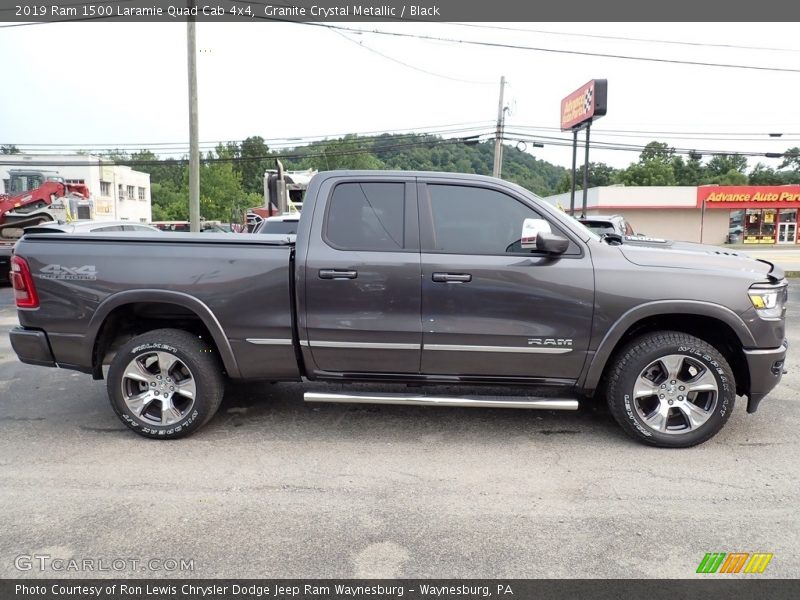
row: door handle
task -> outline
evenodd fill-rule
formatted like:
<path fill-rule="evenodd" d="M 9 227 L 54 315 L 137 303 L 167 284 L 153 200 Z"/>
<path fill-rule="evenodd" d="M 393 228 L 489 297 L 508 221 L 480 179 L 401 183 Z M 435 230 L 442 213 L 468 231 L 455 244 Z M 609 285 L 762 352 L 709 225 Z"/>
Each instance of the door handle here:
<path fill-rule="evenodd" d="M 462 273 L 445 273 L 437 272 L 432 274 L 432 279 L 434 282 L 463 283 L 470 282 L 472 278 L 472 274 Z"/>
<path fill-rule="evenodd" d="M 357 279 L 357 271 L 355 270 L 326 269 L 321 269 L 318 274 L 320 279 Z"/>

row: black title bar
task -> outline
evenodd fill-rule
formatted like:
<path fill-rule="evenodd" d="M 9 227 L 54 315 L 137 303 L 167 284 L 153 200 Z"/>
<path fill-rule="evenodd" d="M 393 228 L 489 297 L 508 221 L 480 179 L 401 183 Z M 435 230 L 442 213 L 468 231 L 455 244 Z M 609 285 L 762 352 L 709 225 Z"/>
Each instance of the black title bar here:
<path fill-rule="evenodd" d="M 800 21 L 800 3 L 783 0 L 762 0 L 758 3 L 730 0 L 724 4 L 691 0 L 671 0 L 667 2 L 644 2 L 640 0 L 573 0 L 566 2 L 514 0 L 436 0 L 413 2 L 390 0 L 367 2 L 333 0 L 216 0 L 114 0 L 102 1 L 58 0 L 0 0 L 0 21 L 11 23 L 38 22 L 178 22 L 193 18 L 200 22 L 251 22 L 256 23 L 288 21 L 297 22 L 433 22 L 462 21 L 471 22 L 536 21 L 644 21 L 745 22 Z"/>

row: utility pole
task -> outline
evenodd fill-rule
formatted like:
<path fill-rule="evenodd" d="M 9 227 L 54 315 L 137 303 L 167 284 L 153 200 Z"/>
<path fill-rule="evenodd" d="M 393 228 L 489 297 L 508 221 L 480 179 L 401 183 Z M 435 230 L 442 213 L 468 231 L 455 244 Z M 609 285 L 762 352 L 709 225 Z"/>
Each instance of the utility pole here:
<path fill-rule="evenodd" d="M 200 173 L 199 166 L 198 99 L 197 89 L 196 40 L 196 25 L 194 17 L 190 15 L 187 20 L 187 44 L 188 66 L 189 102 L 190 154 L 189 165 L 189 196 L 190 232 L 200 232 L 199 182 Z M 194 8 L 194 0 L 189 0 L 189 8 Z"/>
<path fill-rule="evenodd" d="M 504 104 L 504 95 L 505 77 L 501 75 L 500 84 L 500 88 L 497 123 L 494 154 L 493 177 L 501 177 L 503 156 L 503 148 L 502 143 L 504 124 L 505 111 Z"/>

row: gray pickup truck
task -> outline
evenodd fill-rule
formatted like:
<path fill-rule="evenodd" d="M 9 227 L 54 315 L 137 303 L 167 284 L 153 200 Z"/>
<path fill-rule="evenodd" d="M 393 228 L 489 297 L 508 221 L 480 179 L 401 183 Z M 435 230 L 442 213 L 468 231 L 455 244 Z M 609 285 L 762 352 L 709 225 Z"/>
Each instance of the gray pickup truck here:
<path fill-rule="evenodd" d="M 615 420 L 634 438 L 654 446 L 687 447 L 712 438 L 730 417 L 736 396 L 747 396 L 747 411 L 753 413 L 784 373 L 786 280 L 778 266 L 712 247 L 629 244 L 597 235 L 519 186 L 488 177 L 437 173 L 337 171 L 317 174 L 308 188 L 296 239 L 248 234 L 26 234 L 17 245 L 11 271 L 21 327 L 11 331 L 11 343 L 21 362 L 78 370 L 106 380 L 112 408 L 130 429 L 147 437 L 166 439 L 189 435 L 211 419 L 220 405 L 227 379 L 307 381 L 307 401 L 557 409 L 576 409 L 580 400 L 605 399 Z M 369 392 L 329 383 L 381 382 L 380 393 Z M 441 384 L 467 389 L 466 395 L 441 393 Z"/>

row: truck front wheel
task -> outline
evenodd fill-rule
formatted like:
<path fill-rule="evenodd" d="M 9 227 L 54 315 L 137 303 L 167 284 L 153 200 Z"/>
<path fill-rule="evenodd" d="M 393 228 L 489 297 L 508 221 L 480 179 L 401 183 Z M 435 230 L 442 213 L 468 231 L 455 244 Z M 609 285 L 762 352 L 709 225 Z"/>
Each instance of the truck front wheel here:
<path fill-rule="evenodd" d="M 607 391 L 607 400 L 612 415 L 627 433 L 636 439 L 650 445 L 662 447 L 687 447 L 699 444 L 713 437 L 725 424 L 733 410 L 736 385 L 730 366 L 717 349 L 701 339 L 681 332 L 660 331 L 646 334 L 632 341 L 619 352 L 609 371 Z"/>
<path fill-rule="evenodd" d="M 221 367 L 210 347 L 196 336 L 185 331 L 173 329 L 161 329 L 148 332 L 130 340 L 116 353 L 108 371 L 107 388 L 112 407 L 123 422 L 135 432 L 146 437 L 162 439 L 172 439 L 189 435 L 207 423 L 215 414 L 223 397 L 224 385 Z"/>

